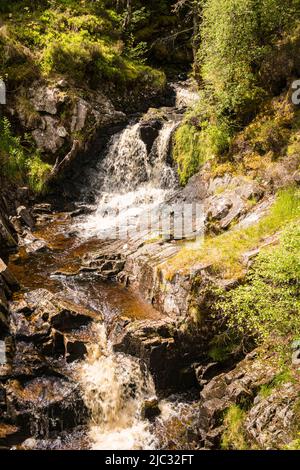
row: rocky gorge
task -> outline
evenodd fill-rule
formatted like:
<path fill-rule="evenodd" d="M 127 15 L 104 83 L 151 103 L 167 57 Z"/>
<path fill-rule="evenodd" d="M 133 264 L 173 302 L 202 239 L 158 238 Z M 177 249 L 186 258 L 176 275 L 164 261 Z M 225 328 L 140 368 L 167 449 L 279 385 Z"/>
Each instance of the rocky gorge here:
<path fill-rule="evenodd" d="M 216 149 L 194 169 L 194 158 L 204 152 L 210 135 L 198 144 L 199 134 L 205 132 L 207 124 L 194 113 L 205 102 L 195 78 L 186 79 L 191 60 L 191 46 L 185 46 L 182 53 L 175 46 L 179 41 L 172 17 L 162 17 L 172 33 L 170 41 L 151 44 L 154 59 L 163 52 L 184 71 L 164 73 L 142 64 L 139 71 L 136 59 L 130 64 L 97 57 L 98 43 L 92 43 L 85 83 L 76 76 L 85 62 L 72 63 L 74 78 L 64 71 L 36 74 L 9 96 L 4 113 L 27 146 L 37 167 L 25 164 L 30 179 L 26 182 L 0 171 L 0 448 L 24 450 L 148 449 L 179 450 L 248 450 L 293 449 L 299 447 L 299 340 L 297 334 L 299 277 L 284 278 L 299 262 L 297 239 L 288 238 L 298 226 L 300 172 L 298 110 L 291 100 L 292 89 L 285 82 L 264 108 L 245 122 L 219 156 Z M 0 48 L 3 44 L 9 61 L 31 64 L 30 47 L 17 47 L 0 21 Z M 274 319 L 270 336 L 258 327 L 270 318 L 263 298 L 283 315 Z M 10 131 L 4 126 L 1 133 L 6 139 L 0 152 L 20 156 L 12 151 Z M 276 256 L 271 270 L 277 275 L 276 284 L 263 263 L 265 253 Z M 64 14 L 70 23 L 70 35 L 80 31 L 68 9 Z M 84 17 L 93 34 L 98 34 L 99 21 Z M 183 182 L 186 162 L 181 160 L 184 153 L 193 173 Z M 228 307 L 228 296 L 244 288 L 243 294 Z M 107 75 L 100 79 L 93 68 L 98 61 Z M 110 10 L 103 17 L 107 21 L 116 21 Z M 140 33 L 148 37 L 144 16 Z M 280 44 L 280 54 L 288 54 L 288 45 Z M 294 74 L 298 66 L 295 60 L 287 73 Z M 211 133 L 224 144 L 217 128 Z M 132 31 L 122 41 L 130 45 Z M 252 319 L 256 307 L 262 317 Z M 130 77 L 119 77 L 118 68 Z M 12 141 L 18 150 L 21 140 Z M 251 298 L 252 286 L 258 289 Z M 197 77 L 196 58 L 193 75 Z"/>

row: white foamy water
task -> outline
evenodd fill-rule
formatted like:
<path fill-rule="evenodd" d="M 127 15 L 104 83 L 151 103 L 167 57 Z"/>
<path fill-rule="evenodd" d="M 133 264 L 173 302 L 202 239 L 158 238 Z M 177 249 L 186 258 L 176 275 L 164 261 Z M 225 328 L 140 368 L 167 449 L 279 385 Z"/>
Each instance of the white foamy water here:
<path fill-rule="evenodd" d="M 189 84 L 187 84 L 183 85 L 179 83 L 178 83 L 173 84 L 173 85 L 176 92 L 176 107 L 179 108 L 186 108 L 184 107 L 190 108 L 194 106 L 200 99 L 200 95 L 197 91 L 190 88 Z"/>
<path fill-rule="evenodd" d="M 78 220 L 77 227 L 79 235 L 83 238 L 96 237 L 100 239 L 129 239 L 131 232 L 135 234 L 142 216 L 152 212 L 168 199 L 177 184 L 176 176 L 174 171 L 167 161 L 170 150 L 170 143 L 173 134 L 179 122 L 170 120 L 164 124 L 153 146 L 153 150 L 148 155 L 146 146 L 140 137 L 140 123 L 129 125 L 126 129 L 112 138 L 107 153 L 98 170 L 100 184 L 94 210 L 91 214 Z M 141 229 L 146 235 L 148 230 Z"/>
<path fill-rule="evenodd" d="M 89 430 L 89 436 L 93 450 L 126 450 L 155 449 L 156 441 L 150 430 L 150 424 L 147 420 L 143 420 L 141 414 L 144 401 L 155 395 L 155 388 L 150 374 L 142 371 L 138 360 L 128 356 L 113 352 L 109 343 L 106 339 L 105 328 L 99 325 L 99 342 L 97 346 L 91 347 L 86 361 L 81 365 L 80 374 L 80 381 L 83 393 L 83 399 L 91 414 L 91 420 Z"/>

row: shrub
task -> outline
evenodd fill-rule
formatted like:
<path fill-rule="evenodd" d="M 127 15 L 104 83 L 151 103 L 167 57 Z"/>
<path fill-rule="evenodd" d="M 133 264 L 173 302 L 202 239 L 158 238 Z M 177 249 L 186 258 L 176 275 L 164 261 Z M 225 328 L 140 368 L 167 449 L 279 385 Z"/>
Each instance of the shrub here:
<path fill-rule="evenodd" d="M 208 0 L 203 6 L 203 21 L 201 29 L 201 45 L 198 56 L 205 87 L 207 99 L 213 104 L 215 115 L 220 116 L 227 116 L 238 122 L 243 123 L 251 118 L 256 111 L 259 104 L 269 91 L 264 89 L 264 83 L 260 82 L 259 71 L 265 57 L 275 46 L 286 30 L 291 30 L 299 17 L 300 0 L 288 0 L 284 3 L 280 0 L 221 0 Z"/>
<path fill-rule="evenodd" d="M 3 118 L 0 122 L 0 171 L 8 178 L 14 182 L 21 184 L 29 184 L 29 185 L 33 191 L 40 192 L 44 190 L 44 185 L 47 177 L 52 167 L 48 164 L 42 161 L 40 156 L 36 151 L 32 151 L 32 149 L 28 152 L 22 144 L 20 137 L 15 136 L 13 135 L 10 123 L 7 118 Z"/>

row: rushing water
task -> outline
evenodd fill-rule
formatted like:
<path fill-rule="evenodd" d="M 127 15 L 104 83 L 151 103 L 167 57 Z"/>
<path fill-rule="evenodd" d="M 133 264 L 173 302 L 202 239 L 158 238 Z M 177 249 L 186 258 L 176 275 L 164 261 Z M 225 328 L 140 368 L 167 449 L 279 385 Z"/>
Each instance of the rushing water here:
<path fill-rule="evenodd" d="M 140 135 L 141 123 L 134 123 L 118 134 L 112 137 L 105 156 L 98 169 L 98 176 L 96 185 L 97 195 L 93 212 L 80 220 L 77 227 L 79 236 L 87 239 L 94 236 L 103 239 L 115 238 L 115 229 L 116 211 L 118 211 L 118 221 L 121 231 L 130 229 L 130 225 L 134 226 L 139 217 L 147 211 L 152 211 L 169 198 L 178 184 L 174 169 L 168 163 L 171 139 L 178 124 L 176 117 L 164 124 L 153 146 L 154 150 L 149 153 Z"/>
<path fill-rule="evenodd" d="M 151 399 L 155 394 L 154 384 L 150 374 L 142 370 L 138 360 L 122 354 L 113 353 L 110 343 L 107 341 L 104 326 L 99 326 L 99 344 L 92 346 L 85 363 L 81 365 L 80 376 L 84 400 L 91 412 L 91 420 L 89 434 L 93 449 L 97 450 L 104 449 L 120 449 L 124 450 L 137 449 L 154 449 L 157 444 L 151 432 L 149 422 L 142 419 L 142 408 L 146 399 Z"/>
<path fill-rule="evenodd" d="M 132 318 L 157 319 L 159 315 L 156 311 L 127 289 L 76 274 L 83 254 L 97 247 L 103 238 L 110 238 L 114 218 L 109 210 L 118 208 L 119 221 L 131 219 L 133 226 L 140 214 L 168 200 L 177 186 L 176 172 L 170 163 L 170 150 L 172 137 L 181 119 L 183 107 L 191 105 L 198 97 L 184 86 L 176 85 L 178 110 L 169 110 L 150 152 L 141 138 L 141 122 L 133 122 L 112 138 L 96 172 L 91 179 L 91 185 L 96 197 L 90 213 L 78 218 L 75 223 L 68 215 L 58 214 L 51 224 L 42 226 L 36 234 L 50 243 L 50 250 L 36 255 L 26 254 L 24 249 L 16 259 L 12 258 L 10 267 L 26 290 L 47 286 L 52 291 L 62 293 L 65 297 L 103 313 L 106 320 L 123 315 Z M 95 449 L 153 449 L 163 446 L 167 448 L 171 440 L 179 449 L 184 435 L 186 424 L 181 415 L 188 416 L 188 411 L 181 412 L 182 408 L 177 399 L 163 402 L 161 406 L 162 414 L 153 424 L 143 418 L 142 412 L 145 401 L 153 399 L 156 393 L 151 375 L 138 359 L 114 352 L 107 338 L 105 323 L 95 325 L 96 331 L 86 359 L 76 365 L 76 372 L 84 401 L 90 412 L 91 417 L 84 446 Z M 74 434 L 74 438 L 66 437 L 67 446 L 82 445 L 82 438 Z M 57 439 L 50 444 L 40 444 L 40 447 L 62 447 L 61 441 Z M 37 441 L 32 441 L 28 447 L 38 447 Z"/>

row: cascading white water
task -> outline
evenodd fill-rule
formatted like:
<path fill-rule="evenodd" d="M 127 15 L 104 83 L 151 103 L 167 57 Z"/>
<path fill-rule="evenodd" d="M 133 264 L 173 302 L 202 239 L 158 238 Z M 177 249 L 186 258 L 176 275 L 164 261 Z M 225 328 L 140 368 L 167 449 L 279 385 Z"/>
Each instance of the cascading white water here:
<path fill-rule="evenodd" d="M 103 239 L 116 238 L 116 214 L 117 212 L 119 230 L 118 237 L 126 238 L 126 234 L 122 233 L 122 230 L 127 232 L 136 225 L 140 215 L 152 210 L 168 199 L 177 184 L 175 173 L 171 166 L 167 162 L 170 149 L 170 142 L 175 129 L 178 125 L 178 121 L 170 120 L 164 124 L 153 147 L 152 155 L 148 154 L 146 146 L 140 136 L 140 124 L 131 124 L 123 131 L 112 138 L 106 155 L 99 168 L 99 179 L 100 185 L 94 211 L 80 221 L 77 227 L 80 236 L 85 238 L 96 237 Z"/>
<path fill-rule="evenodd" d="M 82 388 L 84 401 L 90 411 L 91 417 L 89 436 L 93 450 L 126 450 L 155 449 L 156 441 L 150 430 L 150 425 L 148 421 L 142 419 L 141 413 L 144 401 L 155 395 L 155 388 L 150 374 L 142 371 L 138 360 L 125 355 L 113 352 L 110 344 L 107 340 L 104 325 L 99 325 L 99 344 L 91 347 L 86 361 L 81 365 L 80 374 L 80 381 Z"/>

